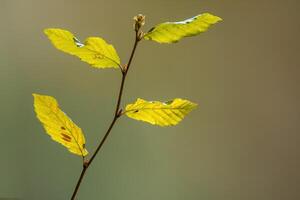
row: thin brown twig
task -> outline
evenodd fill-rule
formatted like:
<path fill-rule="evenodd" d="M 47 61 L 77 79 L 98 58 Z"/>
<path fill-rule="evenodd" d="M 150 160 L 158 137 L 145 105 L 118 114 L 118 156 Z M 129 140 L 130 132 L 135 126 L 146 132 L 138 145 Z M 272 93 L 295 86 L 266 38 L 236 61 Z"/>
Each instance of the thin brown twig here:
<path fill-rule="evenodd" d="M 138 43 L 141 39 L 139 36 L 139 30 L 135 30 L 135 40 L 134 44 L 128 63 L 125 67 L 120 67 L 122 74 L 122 79 L 119 91 L 117 103 L 116 108 L 113 119 L 109 127 L 101 141 L 90 159 L 91 160 L 86 161 L 83 163 L 83 167 L 75 188 L 72 195 L 71 200 L 74 200 L 76 196 L 82 181 L 87 170 L 91 164 L 98 153 L 105 142 L 118 118 L 122 115 L 122 111 L 120 108 L 123 91 L 124 86 L 127 74 L 128 71 L 133 59 L 136 49 Z"/>

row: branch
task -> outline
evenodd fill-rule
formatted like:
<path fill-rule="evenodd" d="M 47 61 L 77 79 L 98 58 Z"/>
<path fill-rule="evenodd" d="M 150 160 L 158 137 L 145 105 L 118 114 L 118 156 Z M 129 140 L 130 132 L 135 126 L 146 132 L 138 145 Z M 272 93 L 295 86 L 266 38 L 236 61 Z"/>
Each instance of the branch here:
<path fill-rule="evenodd" d="M 141 34 L 140 29 L 136 29 L 135 32 L 135 40 L 133 48 L 129 59 L 128 64 L 121 68 L 122 75 L 122 79 L 119 91 L 118 100 L 117 98 L 117 103 L 113 119 L 109 127 L 101 141 L 90 159 L 90 160 L 84 162 L 83 167 L 75 188 L 72 195 L 71 200 L 74 200 L 78 191 L 86 171 L 89 167 L 97 155 L 101 148 L 105 142 L 111 131 L 116 122 L 121 115 L 122 114 L 122 110 L 120 108 L 122 98 L 123 90 L 127 74 L 128 71 L 133 59 L 137 46 L 138 43 L 141 39 Z"/>

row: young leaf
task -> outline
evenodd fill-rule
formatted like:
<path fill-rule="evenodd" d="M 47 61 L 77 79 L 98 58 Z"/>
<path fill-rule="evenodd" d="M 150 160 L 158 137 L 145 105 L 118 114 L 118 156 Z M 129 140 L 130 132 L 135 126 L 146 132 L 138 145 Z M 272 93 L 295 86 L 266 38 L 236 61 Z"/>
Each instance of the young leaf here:
<path fill-rule="evenodd" d="M 60 110 L 59 106 L 57 102 L 53 97 L 49 96 L 41 95 L 37 94 L 33 94 L 34 98 L 34 106 L 37 117 L 43 125 L 46 131 L 51 137 L 55 141 L 61 144 L 66 147 L 69 151 L 73 153 L 84 157 L 89 153 L 85 148 L 85 139 L 83 134 L 80 128 L 61 110 Z"/>
<path fill-rule="evenodd" d="M 184 37 L 194 36 L 200 34 L 198 33 L 204 32 L 212 25 L 222 20 L 221 18 L 208 13 L 204 13 L 188 19 L 178 22 L 168 22 L 159 24 L 152 28 L 151 28 L 149 32 L 144 35 L 145 40 L 153 40 L 159 43 L 173 43 L 177 42 Z"/>
<path fill-rule="evenodd" d="M 70 32 L 66 30 L 50 28 L 44 30 L 45 33 L 51 41 L 56 48 L 66 53 L 79 57 L 82 61 L 86 62 L 92 66 L 98 68 L 118 68 L 120 65 L 120 59 L 116 51 L 112 45 L 106 43 L 102 38 L 96 37 L 90 37 L 86 39 L 84 43 L 82 43 Z"/>
<path fill-rule="evenodd" d="M 138 120 L 144 121 L 150 123 L 154 125 L 165 126 L 169 126 L 178 124 L 185 116 L 198 105 L 189 101 L 177 98 L 171 101 L 166 102 L 150 101 L 146 101 L 139 98 L 135 103 L 127 105 L 125 111 L 126 115 L 131 118 Z"/>

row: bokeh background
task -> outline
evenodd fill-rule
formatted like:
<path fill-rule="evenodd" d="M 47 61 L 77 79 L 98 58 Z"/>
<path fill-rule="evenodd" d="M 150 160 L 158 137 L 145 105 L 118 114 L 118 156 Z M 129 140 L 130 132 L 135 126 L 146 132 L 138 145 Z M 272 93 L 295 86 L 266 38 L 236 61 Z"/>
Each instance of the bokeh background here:
<path fill-rule="evenodd" d="M 0 199 L 15 198 L 30 200 L 62 200 L 69 199 L 81 169 L 81 159 L 50 139 L 36 118 L 33 109 L 32 92 L 55 96 L 64 110 L 84 130 L 89 151 L 93 151 L 111 121 L 120 80 L 120 71 L 111 69 L 101 70 L 92 68 L 78 59 L 56 50 L 50 43 L 43 33 L 43 28 L 58 27 L 70 30 L 82 40 L 89 36 L 100 36 L 115 46 L 123 62 L 127 61 L 133 42 L 132 17 L 140 12 L 147 16 L 145 30 L 160 22 L 181 20 L 205 12 L 212 12 L 225 20 L 198 37 L 188 38 L 174 45 L 162 45 L 147 41 L 141 42 L 126 83 L 123 105 L 140 97 L 149 100 L 167 100 L 177 97 L 189 99 L 199 104 L 199 108 L 193 112 L 178 126 L 167 128 L 153 126 L 124 117 L 118 122 L 103 149 L 87 173 L 77 199 L 92 200 L 104 199 L 111 200 L 132 200 L 136 199 L 151 200 L 296 200 L 300 199 L 300 145 L 299 67 L 300 3 L 296 0 L 253 0 L 249 1 L 227 0 L 223 1 L 185 0 L 120 1 L 112 0 L 47 0 L 0 0 L 0 76 L 1 106 L 0 119 Z"/>

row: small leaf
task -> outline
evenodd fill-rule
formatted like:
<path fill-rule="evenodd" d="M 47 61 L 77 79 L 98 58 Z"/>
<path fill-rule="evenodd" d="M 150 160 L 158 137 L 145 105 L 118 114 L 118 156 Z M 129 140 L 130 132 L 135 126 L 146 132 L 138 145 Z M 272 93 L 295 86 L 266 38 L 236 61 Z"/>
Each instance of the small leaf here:
<path fill-rule="evenodd" d="M 120 59 L 116 51 L 112 45 L 106 43 L 102 38 L 96 37 L 90 37 L 86 39 L 84 43 L 82 43 L 70 32 L 66 30 L 60 29 L 51 28 L 43 30 L 56 48 L 66 53 L 79 57 L 82 61 L 86 62 L 92 66 L 98 68 L 118 68 L 120 65 Z"/>
<path fill-rule="evenodd" d="M 197 35 L 202 32 L 204 32 L 212 25 L 222 20 L 221 18 L 208 13 L 204 13 L 188 19 L 178 22 L 168 22 L 159 24 L 152 28 L 149 32 L 144 35 L 145 40 L 153 40 L 159 43 L 174 43 L 185 37 L 193 36 Z"/>
<path fill-rule="evenodd" d="M 177 98 L 173 100 L 164 103 L 156 101 L 146 101 L 139 98 L 135 103 L 127 105 L 125 111 L 126 115 L 131 118 L 138 120 L 144 121 L 150 123 L 154 125 L 165 126 L 169 126 L 178 124 L 185 116 L 197 106 L 196 104 L 189 101 Z"/>
<path fill-rule="evenodd" d="M 55 141 L 61 144 L 67 148 L 71 152 L 77 155 L 85 156 L 89 153 L 85 148 L 85 139 L 81 129 L 61 110 L 60 110 L 59 106 L 57 102 L 53 97 L 49 96 L 41 95 L 37 94 L 33 94 L 34 98 L 34 106 L 37 117 L 43 125 L 46 131 L 51 137 Z"/>

